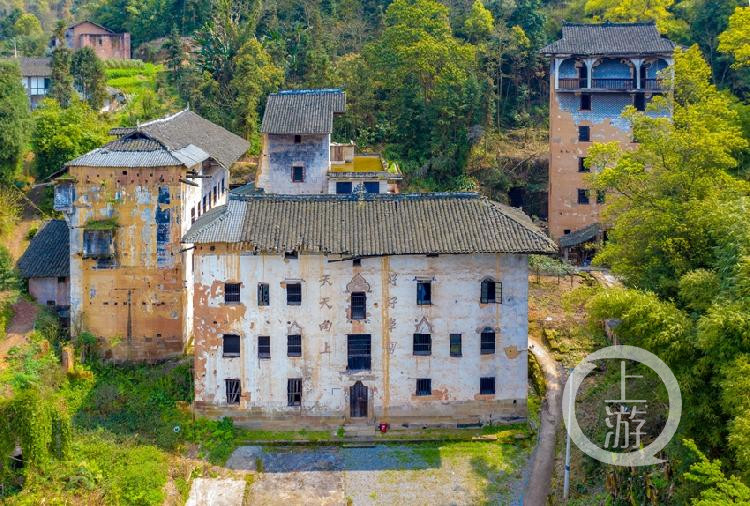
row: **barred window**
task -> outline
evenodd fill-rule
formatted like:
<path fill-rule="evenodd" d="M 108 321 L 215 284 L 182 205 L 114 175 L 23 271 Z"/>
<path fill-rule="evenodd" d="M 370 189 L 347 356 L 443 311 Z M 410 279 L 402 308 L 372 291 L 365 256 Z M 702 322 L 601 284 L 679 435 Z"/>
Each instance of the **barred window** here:
<path fill-rule="evenodd" d="M 347 369 L 352 371 L 361 370 L 371 370 L 371 334 L 352 334 L 347 336 L 347 343 L 348 347 L 347 351 L 348 361 Z"/>
<path fill-rule="evenodd" d="M 423 355 L 421 356 L 431 355 L 431 334 L 417 334 L 416 332 L 413 336 L 413 355 Z"/>
<path fill-rule="evenodd" d="M 287 385 L 288 399 L 288 406 L 301 406 L 302 388 L 302 378 L 290 378 Z"/>
<path fill-rule="evenodd" d="M 241 283 L 225 283 L 224 300 L 225 303 L 240 303 L 240 297 Z"/>
<path fill-rule="evenodd" d="M 287 335 L 287 357 L 300 357 L 302 351 L 301 334 L 295 334 L 293 335 Z"/>
<path fill-rule="evenodd" d="M 239 379 L 225 379 L 226 400 L 227 404 L 239 404 L 241 395 L 241 388 Z"/>
<path fill-rule="evenodd" d="M 362 320 L 366 319 L 366 294 L 363 292 L 355 292 L 351 294 L 351 320 Z"/>
<path fill-rule="evenodd" d="M 480 394 L 485 395 L 495 395 L 495 377 L 480 377 Z"/>
<path fill-rule="evenodd" d="M 480 353 L 484 355 L 485 354 L 495 354 L 495 332 L 482 332 L 480 340 Z"/>
<path fill-rule="evenodd" d="M 502 303 L 502 283 L 490 279 L 486 279 L 481 282 L 480 302 L 485 304 L 490 303 Z"/>
<path fill-rule="evenodd" d="M 224 334 L 222 339 L 223 343 L 223 357 L 240 357 L 240 336 L 233 334 Z"/>
<path fill-rule="evenodd" d="M 289 283 L 286 285 L 287 295 L 287 305 L 301 305 L 301 283 Z"/>
<path fill-rule="evenodd" d="M 268 283 L 258 283 L 257 294 L 258 306 L 270 306 L 270 288 Z"/>
<path fill-rule="evenodd" d="M 431 379 L 422 378 L 416 380 L 416 396 L 426 396 L 431 395 Z"/>
<path fill-rule="evenodd" d="M 258 358 L 262 359 L 266 359 L 270 358 L 271 354 L 270 336 L 258 336 Z"/>
<path fill-rule="evenodd" d="M 462 334 L 450 334 L 450 357 L 458 357 L 462 356 Z"/>

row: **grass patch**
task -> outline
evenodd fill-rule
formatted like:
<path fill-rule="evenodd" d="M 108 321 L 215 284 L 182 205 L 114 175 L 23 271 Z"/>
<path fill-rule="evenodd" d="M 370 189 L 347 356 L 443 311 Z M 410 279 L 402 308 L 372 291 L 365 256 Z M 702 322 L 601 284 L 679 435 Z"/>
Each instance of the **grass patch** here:
<path fill-rule="evenodd" d="M 268 441 L 283 441 L 287 440 L 300 441 L 329 441 L 333 439 L 330 431 L 312 431 L 308 430 L 290 431 L 268 431 L 256 430 L 238 429 L 237 439 L 243 442 Z"/>

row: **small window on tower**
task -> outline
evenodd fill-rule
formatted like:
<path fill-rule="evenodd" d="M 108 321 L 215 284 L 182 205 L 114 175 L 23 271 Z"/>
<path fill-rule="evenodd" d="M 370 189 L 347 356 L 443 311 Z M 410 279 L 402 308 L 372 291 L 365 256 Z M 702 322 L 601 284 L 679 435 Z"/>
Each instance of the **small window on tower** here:
<path fill-rule="evenodd" d="M 268 283 L 258 283 L 257 294 L 258 306 L 270 306 L 270 288 Z"/>
<path fill-rule="evenodd" d="M 639 111 L 645 111 L 646 102 L 645 99 L 645 95 L 642 93 L 636 93 L 634 96 L 634 107 Z"/>
<path fill-rule="evenodd" d="M 233 334 L 223 334 L 223 357 L 240 357 L 240 336 Z"/>
<path fill-rule="evenodd" d="M 293 166 L 292 169 L 292 182 L 299 183 L 304 182 L 304 168 L 301 166 Z"/>
<path fill-rule="evenodd" d="M 591 95 L 589 94 L 585 93 L 580 95 L 580 110 L 585 111 L 590 111 L 591 109 Z"/>
<path fill-rule="evenodd" d="M 578 189 L 577 192 L 577 200 L 578 204 L 585 205 L 589 204 L 589 190 L 585 189 Z"/>
<path fill-rule="evenodd" d="M 591 170 L 590 169 L 586 167 L 586 157 L 579 157 L 578 160 L 578 172 L 588 172 Z"/>
<path fill-rule="evenodd" d="M 300 144 L 301 142 L 301 135 L 295 135 L 294 138 L 294 143 L 296 144 Z"/>
<path fill-rule="evenodd" d="M 577 139 L 581 142 L 589 142 L 590 140 L 590 126 L 579 126 L 578 129 L 578 135 L 579 139 Z"/>

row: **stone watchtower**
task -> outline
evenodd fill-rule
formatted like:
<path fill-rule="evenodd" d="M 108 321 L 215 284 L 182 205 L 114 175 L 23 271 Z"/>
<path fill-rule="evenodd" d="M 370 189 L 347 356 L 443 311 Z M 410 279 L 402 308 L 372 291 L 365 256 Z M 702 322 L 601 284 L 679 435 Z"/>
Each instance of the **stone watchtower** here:
<path fill-rule="evenodd" d="M 673 63 L 674 43 L 662 37 L 653 23 L 565 24 L 562 29 L 562 38 L 542 49 L 541 53 L 551 57 L 550 72 L 549 138 L 550 144 L 548 202 L 549 229 L 553 239 L 565 247 L 571 247 L 596 237 L 599 231 L 599 216 L 605 201 L 605 194 L 592 194 L 584 178 L 589 170 L 585 164 L 586 153 L 593 142 L 619 141 L 625 148 L 634 142 L 629 124 L 620 116 L 627 105 L 632 105 L 639 110 L 644 110 L 653 96 L 664 92 L 660 72 Z M 563 238 L 571 233 L 578 244 L 570 244 Z"/>

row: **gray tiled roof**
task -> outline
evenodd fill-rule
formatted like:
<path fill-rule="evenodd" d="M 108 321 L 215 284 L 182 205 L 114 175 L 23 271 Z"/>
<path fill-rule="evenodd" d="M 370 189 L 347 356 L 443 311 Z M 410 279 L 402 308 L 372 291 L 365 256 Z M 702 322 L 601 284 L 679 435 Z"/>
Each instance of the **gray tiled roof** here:
<path fill-rule="evenodd" d="M 541 54 L 565 54 L 588 55 L 613 54 L 622 55 L 653 54 L 672 53 L 675 46 L 673 42 L 665 38 L 661 37 L 654 23 L 605 23 L 601 24 L 564 24 L 562 28 L 562 38 L 542 49 Z"/>
<path fill-rule="evenodd" d="M 345 93 L 339 89 L 319 89 L 317 90 L 287 90 L 269 95 L 264 114 L 261 127 L 261 133 L 280 134 L 326 134 L 332 132 L 333 124 L 333 115 L 345 112 Z"/>
<path fill-rule="evenodd" d="M 41 277 L 69 277 L 69 230 L 67 224 L 64 220 L 51 220 L 44 224 L 31 241 L 27 249 L 18 261 L 17 267 L 24 278 Z"/>
<path fill-rule="evenodd" d="M 601 226 L 597 223 L 592 224 L 562 236 L 558 241 L 561 247 L 573 247 L 596 238 L 601 230 Z"/>
<path fill-rule="evenodd" d="M 23 57 L 18 59 L 21 70 L 21 75 L 25 77 L 51 77 L 51 58 L 27 58 Z"/>
<path fill-rule="evenodd" d="M 227 205 L 216 208 L 199 218 L 183 238 L 184 243 L 245 243 L 258 251 L 270 252 L 294 251 L 359 256 L 439 253 L 446 254 L 475 253 L 553 253 L 557 251 L 555 244 L 533 225 L 530 219 L 521 212 L 471 193 L 436 193 L 412 195 L 395 194 L 315 195 L 258 195 L 241 197 L 231 196 Z"/>
<path fill-rule="evenodd" d="M 184 110 L 170 116 L 144 123 L 137 127 L 117 127 L 110 130 L 110 135 L 123 137 L 133 133 L 139 131 L 160 142 L 170 150 L 177 150 L 191 144 L 201 149 L 227 168 L 245 154 L 249 147 L 249 143 L 244 139 L 188 110 Z"/>
<path fill-rule="evenodd" d="M 209 155 L 199 148 L 191 144 L 180 149 L 170 150 L 161 143 L 140 133 L 136 133 L 111 142 L 100 148 L 95 149 L 66 163 L 66 166 L 101 167 L 119 167 L 136 168 L 176 166 L 183 165 L 189 168 L 209 158 Z"/>

